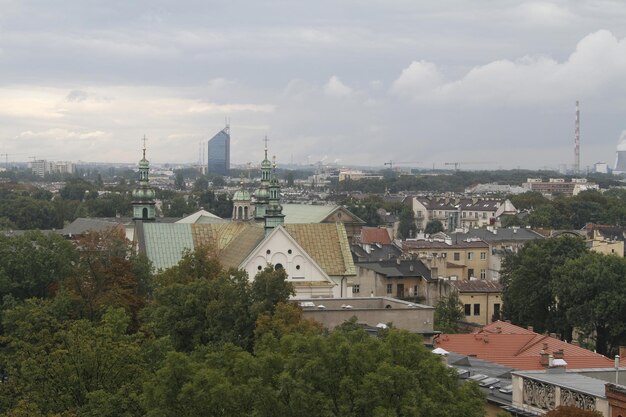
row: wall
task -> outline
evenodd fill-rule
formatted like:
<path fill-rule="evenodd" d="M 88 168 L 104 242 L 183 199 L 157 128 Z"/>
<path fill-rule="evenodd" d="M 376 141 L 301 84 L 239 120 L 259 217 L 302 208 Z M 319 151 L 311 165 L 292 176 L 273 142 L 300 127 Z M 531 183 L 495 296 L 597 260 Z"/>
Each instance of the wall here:
<path fill-rule="evenodd" d="M 327 328 L 332 329 L 355 316 L 357 321 L 365 323 L 371 326 L 375 326 L 379 323 L 393 323 L 394 327 L 414 332 L 425 333 L 433 333 L 433 325 L 434 307 L 405 302 L 385 297 L 368 297 L 366 298 L 320 299 L 300 300 L 313 302 L 317 305 L 323 304 L 327 309 L 320 309 L 316 307 L 304 308 L 304 317 L 315 320 L 321 323 Z M 348 303 L 353 309 L 342 309 L 341 306 Z"/>
<path fill-rule="evenodd" d="M 500 311 L 502 311 L 502 303 L 501 294 L 497 293 L 459 293 L 459 299 L 463 305 L 467 304 L 471 304 L 471 315 L 465 317 L 466 321 L 483 325 L 491 324 L 493 314 L 495 309 L 494 304 L 500 304 Z M 474 315 L 474 304 L 480 304 L 480 315 Z"/>

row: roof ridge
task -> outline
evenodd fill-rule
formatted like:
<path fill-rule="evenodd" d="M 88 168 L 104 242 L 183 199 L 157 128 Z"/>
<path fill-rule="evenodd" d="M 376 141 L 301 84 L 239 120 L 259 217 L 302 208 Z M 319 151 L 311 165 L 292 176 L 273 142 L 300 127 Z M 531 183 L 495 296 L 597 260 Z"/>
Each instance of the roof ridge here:
<path fill-rule="evenodd" d="M 523 346 L 515 353 L 515 357 L 519 355 L 530 348 L 530 347 L 534 346 L 540 342 L 541 342 L 547 338 L 551 337 L 546 335 L 542 335 L 532 332 L 535 334 L 529 335 L 533 337 Z M 533 343 L 530 343 L 538 336 L 542 336 L 537 340 Z"/>

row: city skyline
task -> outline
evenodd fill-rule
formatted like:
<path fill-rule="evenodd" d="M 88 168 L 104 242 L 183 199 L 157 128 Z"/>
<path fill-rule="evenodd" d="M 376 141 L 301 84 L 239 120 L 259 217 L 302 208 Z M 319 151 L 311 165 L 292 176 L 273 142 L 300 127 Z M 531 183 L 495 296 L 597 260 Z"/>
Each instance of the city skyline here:
<path fill-rule="evenodd" d="M 568 167 L 574 164 L 574 110 L 576 99 L 581 101 L 581 168 L 603 161 L 613 166 L 616 148 L 626 126 L 626 4 L 618 1 L 529 1 L 427 2 L 383 1 L 300 4 L 236 1 L 225 4 L 206 4 L 189 0 L 175 3 L 133 2 L 89 3 L 68 0 L 61 6 L 36 2 L 3 0 L 0 15 L 0 152 L 13 161 L 27 161 L 35 154 L 40 159 L 130 163 L 138 159 L 143 134 L 148 136 L 149 159 L 156 162 L 189 163 L 198 160 L 198 142 L 206 141 L 223 128 L 225 118 L 232 120 L 231 162 L 236 165 L 258 160 L 263 151 L 263 136 L 270 136 L 270 154 L 277 154 L 279 163 L 314 164 L 321 161 L 350 165 L 384 166 L 385 161 L 406 162 L 425 168 L 450 162 L 468 162 L 467 169 Z"/>

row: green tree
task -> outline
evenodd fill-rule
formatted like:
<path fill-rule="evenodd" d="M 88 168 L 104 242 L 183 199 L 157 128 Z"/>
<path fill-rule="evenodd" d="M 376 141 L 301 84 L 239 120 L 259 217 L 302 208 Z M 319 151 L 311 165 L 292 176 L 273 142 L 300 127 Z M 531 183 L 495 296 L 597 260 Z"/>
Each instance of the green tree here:
<path fill-rule="evenodd" d="M 184 191 L 186 189 L 185 180 L 183 173 L 180 171 L 176 171 L 175 178 L 175 188 L 178 190 Z"/>
<path fill-rule="evenodd" d="M 75 200 L 82 201 L 88 198 L 95 198 L 97 195 L 97 191 L 93 184 L 89 182 L 79 178 L 71 178 L 67 180 L 65 185 L 59 192 L 62 198 L 66 200 Z"/>
<path fill-rule="evenodd" d="M 585 334 L 594 337 L 596 344 L 595 348 L 598 353 L 609 355 L 616 354 L 619 346 L 626 338 L 626 324 L 623 319 L 626 315 L 626 259 L 612 255 L 604 255 L 593 252 L 589 252 L 577 258 L 568 260 L 565 264 L 555 271 L 555 278 L 552 284 L 553 291 L 558 300 L 559 308 L 564 310 L 568 322 Z"/>
<path fill-rule="evenodd" d="M 456 291 L 451 291 L 449 295 L 440 299 L 436 306 L 434 318 L 434 328 L 444 333 L 458 333 L 458 323 L 464 319 L 465 317 L 462 304 Z"/>
<path fill-rule="evenodd" d="M 444 228 L 442 222 L 438 220 L 432 220 L 427 223 L 425 228 L 424 233 L 429 234 L 433 234 L 444 231 Z"/>
<path fill-rule="evenodd" d="M 401 211 L 400 210 L 398 232 L 399 237 L 404 239 L 414 237 L 416 236 L 417 227 L 414 220 L 414 214 L 411 208 L 404 205 Z"/>
<path fill-rule="evenodd" d="M 195 181 L 193 185 L 192 191 L 195 193 L 199 193 L 207 191 L 209 182 L 208 181 L 207 177 L 203 176 L 199 176 Z"/>
<path fill-rule="evenodd" d="M 45 235 L 40 232 L 29 232 L 23 235 L 8 237 L 0 234 L 0 295 L 10 295 L 17 299 L 22 300 L 33 297 L 50 297 L 58 290 L 60 283 L 73 274 L 74 266 L 78 259 L 78 255 L 72 244 L 61 236 L 56 234 L 49 234 Z"/>
<path fill-rule="evenodd" d="M 275 269 L 268 265 L 264 270 L 260 271 L 255 277 L 251 289 L 252 308 L 255 315 L 266 314 L 272 315 L 278 303 L 286 302 L 290 296 L 295 296 L 295 290 L 292 284 L 287 281 L 287 274 L 283 268 Z"/>
<path fill-rule="evenodd" d="M 532 325 L 536 331 L 541 333 L 546 331 L 559 333 L 568 340 L 571 336 L 571 328 L 565 317 L 565 311 L 559 308 L 553 288 L 553 282 L 556 276 L 556 270 L 569 260 L 577 258 L 586 253 L 585 241 L 577 237 L 563 236 L 544 240 L 535 240 L 528 243 L 517 253 L 508 255 L 503 262 L 502 271 L 500 280 L 503 286 L 503 316 L 514 323 L 524 327 Z"/>
<path fill-rule="evenodd" d="M 52 305 L 57 301 L 47 300 L 38 302 L 34 300 L 5 310 L 3 317 L 3 325 L 6 330 L 2 360 L 7 378 L 0 387 L 0 403 L 15 414 L 20 409 L 33 410 L 34 415 L 39 411 L 44 415 L 61 414 L 65 415 L 114 416 L 139 416 L 144 415 L 138 402 L 145 368 L 137 336 L 131 336 L 126 333 L 130 318 L 121 310 L 109 310 L 98 324 L 83 320 L 63 320 L 56 312 L 59 308 Z M 102 412 L 115 406 L 115 412 Z M 28 405 L 18 402 L 25 399 Z"/>

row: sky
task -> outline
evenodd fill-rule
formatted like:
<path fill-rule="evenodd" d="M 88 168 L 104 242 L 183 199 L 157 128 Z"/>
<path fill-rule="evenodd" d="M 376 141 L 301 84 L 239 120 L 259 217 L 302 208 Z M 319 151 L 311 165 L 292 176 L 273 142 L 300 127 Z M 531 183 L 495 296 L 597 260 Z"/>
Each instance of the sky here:
<path fill-rule="evenodd" d="M 573 165 L 575 101 L 581 100 L 581 167 L 603 161 L 612 165 L 620 138 L 626 137 L 626 3 L 621 0 L 522 1 L 506 0 L 319 0 L 313 1 L 273 0 L 136 0 L 66 0 L 59 2 L 40 0 L 0 0 L 0 155 L 0 162 L 39 159 L 103 162 L 133 162 L 140 159 L 143 135 L 147 136 L 147 158 L 156 163 L 193 163 L 199 161 L 199 146 L 230 122 L 232 164 L 258 163 L 263 157 L 263 137 L 269 137 L 269 152 L 279 163 L 359 165 L 380 166 L 391 160 L 397 166 L 444 167 L 445 162 L 459 162 L 462 169 L 557 168 Z"/>

